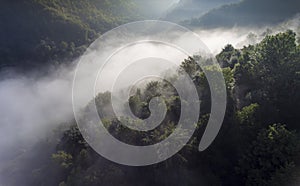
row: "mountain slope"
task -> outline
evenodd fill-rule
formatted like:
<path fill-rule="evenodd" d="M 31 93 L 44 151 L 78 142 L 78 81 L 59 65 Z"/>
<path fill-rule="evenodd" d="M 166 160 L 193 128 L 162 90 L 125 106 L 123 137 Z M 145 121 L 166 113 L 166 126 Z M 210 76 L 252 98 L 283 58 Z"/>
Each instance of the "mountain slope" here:
<path fill-rule="evenodd" d="M 236 4 L 226 5 L 219 8 L 211 11 L 197 19 L 191 20 L 189 24 L 193 26 L 212 27 L 216 27 L 223 26 L 221 27 L 243 26 L 260 26 L 268 24 L 274 24 L 282 22 L 294 16 L 298 13 L 300 13 L 300 0 L 288 0 L 284 1 L 280 0 L 244 0 L 241 2 Z"/>
<path fill-rule="evenodd" d="M 165 16 L 163 19 L 170 21 L 178 22 L 200 16 L 212 9 L 215 8 L 219 7 L 225 4 L 228 4 L 240 1 L 238 0 L 180 0 L 177 4 L 173 6 Z"/>
<path fill-rule="evenodd" d="M 110 0 L 78 0 L 74 1 L 70 0 L 33 0 L 11 1 L 5 0 L 0 2 L 0 66 L 20 65 L 24 64 L 26 66 L 29 64 L 45 63 L 49 61 L 55 61 L 62 60 L 66 57 L 78 56 L 83 51 L 80 47 L 89 43 L 96 37 L 98 33 L 102 33 L 120 24 L 133 20 L 136 15 L 134 5 L 131 0 Z"/>
<path fill-rule="evenodd" d="M 135 4 L 136 4 L 140 11 L 143 16 L 148 18 L 151 19 L 157 19 L 161 17 L 169 8 L 177 2 L 177 0 L 150 0 L 152 1 L 146 0 L 133 0 Z"/>

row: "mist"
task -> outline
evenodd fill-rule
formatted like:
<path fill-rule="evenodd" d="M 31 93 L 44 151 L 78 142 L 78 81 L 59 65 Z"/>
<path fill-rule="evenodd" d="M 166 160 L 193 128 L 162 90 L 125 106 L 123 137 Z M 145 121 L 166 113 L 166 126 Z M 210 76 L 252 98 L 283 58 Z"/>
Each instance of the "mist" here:
<path fill-rule="evenodd" d="M 152 1 L 146 0 L 134 0 L 134 1 L 140 9 L 143 15 L 144 15 L 153 19 L 157 19 L 161 17 L 166 11 L 179 2 L 179 0 L 150 0 Z"/>
<path fill-rule="evenodd" d="M 258 43 L 267 35 L 274 35 L 280 32 L 284 32 L 289 29 L 290 29 L 297 33 L 299 38 L 300 24 L 300 15 L 296 15 L 295 17 L 289 20 L 284 22 L 277 25 L 267 25 L 263 27 L 239 27 L 227 28 L 205 29 L 199 29 L 195 28 L 191 29 L 200 36 L 202 40 L 207 46 L 214 55 L 218 54 L 227 44 L 231 44 L 238 49 L 242 49 L 244 46 L 251 45 Z"/>
<path fill-rule="evenodd" d="M 15 78 L 8 79 L 0 81 L 0 101 L 1 105 L 0 110 L 0 121 L 1 125 L 0 134 L 0 158 L 7 158 L 11 148 L 24 148 L 28 147 L 33 143 L 49 134 L 53 129 L 63 122 L 68 121 L 72 116 L 72 111 L 70 110 L 71 104 L 71 84 L 72 72 L 67 68 L 54 72 L 48 76 L 43 78 L 27 77 L 15 75 Z"/>
<path fill-rule="evenodd" d="M 73 119 L 72 98 L 72 87 L 76 65 L 80 59 L 76 59 L 71 66 L 62 66 L 50 73 L 45 77 L 25 76 L 18 74 L 14 74 L 13 78 L 3 79 L 0 82 L 0 164 L 4 167 L 8 161 L 12 161 L 18 155 L 26 152 L 36 143 L 40 140 L 45 138 L 58 126 Z M 264 37 L 268 28 L 272 29 L 272 34 L 288 29 L 299 30 L 299 16 L 287 22 L 273 27 L 255 28 L 240 28 L 205 30 L 194 30 L 214 55 L 220 52 L 226 44 L 231 44 L 237 48 L 241 48 L 245 45 L 258 43 Z M 168 48 L 152 44 L 147 44 L 133 47 L 126 51 L 121 53 L 117 58 L 113 59 L 113 63 L 109 67 L 109 71 L 105 71 L 105 83 L 100 85 L 102 91 L 108 90 L 111 85 L 111 76 L 117 73 L 127 65 L 126 62 L 121 63 L 122 59 L 130 59 L 134 56 L 138 55 L 143 56 L 144 52 L 149 54 L 154 53 L 158 53 L 162 55 L 173 55 L 172 59 L 178 64 L 188 56 L 180 54 L 172 54 Z M 97 74 L 89 74 L 98 64 L 91 63 L 85 66 L 86 78 L 79 80 L 83 88 L 87 81 L 97 76 Z M 90 98 L 82 98 L 81 106 L 84 107 Z M 257 35 L 256 39 L 249 38 L 249 32 Z M 107 51 L 103 51 L 103 53 L 110 52 L 109 48 Z M 148 69 L 137 69 L 146 71 Z M 161 66 L 157 66 L 158 71 Z M 4 77 L 1 73 L 0 77 Z M 0 172 L 2 167 L 0 166 Z"/>
<path fill-rule="evenodd" d="M 237 3 L 241 0 L 181 0 L 175 4 L 171 7 L 169 9 L 161 18 L 165 20 L 171 21 L 179 23 L 179 22 L 188 20 L 194 18 L 198 18 L 202 16 L 206 13 L 212 10 L 220 7 L 227 4 Z"/>
<path fill-rule="evenodd" d="M 72 105 L 72 86 L 77 65 L 80 59 L 78 59 L 68 66 L 63 65 L 51 72 L 46 77 L 35 76 L 33 72 L 30 76 L 26 76 L 12 72 L 11 78 L 4 78 L 7 72 L 0 74 L 3 77 L 0 83 L 0 169 L 19 155 L 27 152 L 36 143 L 40 140 L 46 139 L 58 127 L 64 123 L 72 121 L 74 117 Z M 168 47 L 145 43 L 126 50 L 112 60 L 107 69 L 103 73 L 102 80 L 98 92 L 103 92 L 110 90 L 114 76 L 128 65 L 123 59 L 131 59 L 137 55 L 141 57 L 145 54 L 151 55 L 159 53 L 164 56 L 169 55 L 179 65 L 181 61 L 188 56 L 178 53 L 172 53 L 172 50 Z M 82 94 L 85 92 L 84 87 L 86 84 L 91 82 L 96 78 L 97 72 L 93 69 L 97 68 L 97 63 L 87 63 L 84 67 L 84 76 L 80 79 L 79 83 L 82 88 Z M 80 101 L 80 107 L 85 107 L 92 98 L 83 96 Z M 157 70 L 163 73 L 160 66 L 155 66 L 153 70 Z M 104 55 L 111 50 L 107 46 L 107 51 L 103 51 Z M 138 70 L 147 72 L 148 69 L 143 69 L 139 68 Z M 89 55 L 92 53 L 88 51 L 85 55 Z M 123 88 L 130 85 L 124 84 Z M 99 56 L 94 57 L 99 59 Z"/>

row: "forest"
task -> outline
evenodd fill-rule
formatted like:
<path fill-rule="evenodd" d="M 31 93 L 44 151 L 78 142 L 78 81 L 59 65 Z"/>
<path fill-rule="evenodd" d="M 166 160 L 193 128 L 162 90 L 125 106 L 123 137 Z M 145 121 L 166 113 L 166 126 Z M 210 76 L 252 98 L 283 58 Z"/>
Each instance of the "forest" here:
<path fill-rule="evenodd" d="M 54 0 L 25 0 L 20 2 L 5 0 L 0 3 L 1 18 L 0 16 L 0 36 L 1 66 L 22 66 L 21 69 L 30 69 L 34 66 L 48 65 L 69 62 L 82 55 L 88 45 L 101 34 L 120 24 L 135 20 L 139 17 L 137 10 L 130 0 L 99 1 L 95 0 L 83 1 L 76 1 L 66 0 L 62 1 Z"/>
<path fill-rule="evenodd" d="M 204 72 L 197 62 L 202 61 L 205 65 L 207 59 L 200 55 L 196 54 L 183 60 L 172 78 L 179 78 L 183 71 L 189 75 L 196 87 L 201 105 L 201 110 L 194 134 L 187 144 L 175 155 L 163 162 L 148 166 L 134 167 L 117 164 L 102 157 L 89 145 L 82 135 L 73 116 L 60 123 L 55 124 L 47 134 L 32 144 L 14 151 L 13 155 L 0 151 L 0 186 L 17 186 L 21 185 L 44 186 L 109 186 L 113 185 L 132 186 L 159 186 L 180 185 L 184 186 L 215 185 L 233 186 L 237 185 L 256 186 L 297 186 L 300 182 L 300 114 L 300 28 L 299 23 L 297 28 L 287 28 L 283 31 L 266 31 L 260 41 L 247 44 L 240 48 L 229 43 L 213 56 L 222 69 L 216 68 L 208 63 L 204 66 L 205 70 L 213 72 L 221 71 L 226 82 L 227 101 L 225 117 L 219 134 L 210 147 L 203 152 L 199 151 L 198 146 L 205 130 L 211 113 L 211 89 Z M 8 69 L 25 77 L 34 72 L 40 77 L 51 72 L 52 68 L 59 68 L 63 65 L 73 66 L 84 53 L 90 44 L 107 31 L 125 23 L 155 17 L 159 13 L 149 16 L 149 12 L 145 13 L 145 2 L 139 4 L 132 0 L 62 0 L 24 0 L 19 2 L 5 0 L 0 2 L 0 81 L 8 80 L 11 76 L 5 77 Z M 125 118 L 121 121 L 114 115 L 110 91 L 99 93 L 95 98 L 96 106 L 106 130 L 117 139 L 136 146 L 144 146 L 165 140 L 175 129 L 180 116 L 182 103 L 177 91 L 168 81 L 151 81 L 142 87 L 138 87 L 127 101 L 134 115 L 142 119 L 148 118 L 151 114 L 149 107 L 150 99 L 157 97 L 162 97 L 167 107 L 166 116 L 160 126 L 147 132 L 137 132 L 123 125 L 122 122 L 140 124 L 133 119 Z M 274 16 L 277 9 L 271 10 L 264 20 L 260 20 L 260 16 L 251 12 L 252 7 L 260 6 L 263 12 L 270 2 L 266 0 L 261 5 L 255 5 L 258 1 L 245 0 L 236 4 L 221 5 L 217 2 L 217 7 L 197 18 L 186 16 L 179 23 L 194 28 L 200 26 L 209 27 L 217 25 L 230 27 L 237 24 L 248 24 L 235 15 L 245 13 L 244 9 L 250 10 L 249 24 L 254 24 L 257 20 L 261 21 L 260 25 L 277 23 L 293 17 L 299 11 L 297 6 L 286 5 L 281 15 Z M 163 19 L 178 18 L 173 14 L 183 11 L 176 7 L 157 17 Z M 5 115 L 0 113 L 0 131 L 4 125 Z M 230 10 L 228 15 L 219 20 L 218 15 Z M 2 103 L 0 98 L 1 113 L 9 106 Z M 257 37 L 252 32 L 247 39 Z M 4 96 L 0 88 L 0 97 Z M 89 110 L 89 104 L 84 109 Z"/>
<path fill-rule="evenodd" d="M 37 154 L 42 153 L 45 158 L 32 164 L 27 165 L 25 161 L 26 172 L 21 172 L 21 177 L 26 176 L 26 185 L 145 185 L 275 185 L 291 185 L 297 181 L 299 170 L 299 140 L 298 111 L 300 100 L 300 63 L 300 46 L 296 41 L 296 34 L 289 29 L 287 32 L 266 36 L 259 44 L 246 46 L 241 49 L 236 49 L 231 45 L 227 45 L 216 57 L 221 66 L 226 81 L 228 105 L 222 129 L 215 142 L 205 152 L 199 152 L 197 146 L 205 128 L 210 112 L 210 94 L 206 78 L 194 59 L 200 56 L 194 56 L 184 60 L 178 72 L 185 70 L 191 77 L 201 93 L 201 106 L 202 110 L 195 134 L 188 144 L 177 154 L 163 163 L 151 166 L 134 168 L 115 164 L 98 155 L 84 140 L 75 123 L 69 123 L 70 127 L 64 131 L 61 139 L 50 138 L 37 144 L 33 149 Z M 148 133 L 137 133 L 123 127 L 108 108 L 104 113 L 105 127 L 116 137 L 131 144 L 147 145 L 149 142 L 160 141 L 171 133 L 180 113 L 180 104 L 178 95 L 174 91 L 173 96 L 165 98 L 168 106 L 168 113 L 162 125 L 158 128 Z M 139 90 L 130 98 L 129 102 L 134 113 L 141 118 L 149 116 L 148 101 L 153 97 L 164 94 L 165 87 L 169 85 L 165 82 L 152 81 L 143 90 Z M 96 102 L 98 109 L 110 107 L 110 92 L 97 95 Z M 54 152 L 45 149 L 48 143 L 56 143 Z M 22 184 L 14 181 L 12 185 Z M 204 175 L 200 180 L 197 175 Z M 135 122 L 130 119 L 126 122 Z M 187 175 L 190 179 L 185 179 Z"/>

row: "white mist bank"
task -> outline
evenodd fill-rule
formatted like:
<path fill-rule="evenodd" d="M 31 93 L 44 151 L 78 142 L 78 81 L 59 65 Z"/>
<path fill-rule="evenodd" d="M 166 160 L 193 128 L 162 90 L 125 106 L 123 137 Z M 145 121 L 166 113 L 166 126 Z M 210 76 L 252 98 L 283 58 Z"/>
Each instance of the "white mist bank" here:
<path fill-rule="evenodd" d="M 251 45 L 258 43 L 267 35 L 272 35 L 276 34 L 280 32 L 284 32 L 289 29 L 293 30 L 299 34 L 300 32 L 300 15 L 294 16 L 294 18 L 282 23 L 275 26 L 253 27 L 242 27 L 224 28 L 220 28 L 205 30 L 193 29 L 194 32 L 198 34 L 213 54 L 218 54 L 228 43 L 239 49 L 243 48 L 244 46 Z"/>
<path fill-rule="evenodd" d="M 58 72 L 55 72 L 51 75 L 43 78 L 21 77 L 17 75 L 15 78 L 4 80 L 0 82 L 0 159 L 6 157 L 7 159 L 7 153 L 10 153 L 10 148 L 15 149 L 18 145 L 20 149 L 27 147 L 41 138 L 43 138 L 57 126 L 61 123 L 67 121 L 71 118 L 73 114 L 71 109 L 71 89 L 72 73 L 66 71 L 68 69 L 62 69 Z"/>
<path fill-rule="evenodd" d="M 11 154 L 16 155 L 26 151 L 35 143 L 42 139 L 46 139 L 49 134 L 56 128 L 63 123 L 71 121 L 74 117 L 72 103 L 72 87 L 76 68 L 78 62 L 74 62 L 73 66 L 61 66 L 55 71 L 44 77 L 35 77 L 33 74 L 29 77 L 16 74 L 11 78 L 6 79 L 0 74 L 3 80 L 0 81 L 0 167 L 4 165 L 1 161 L 13 160 L 15 158 Z M 113 58 L 104 72 L 104 83 L 99 86 L 102 93 L 110 89 L 113 77 L 117 72 L 121 72 L 126 66 L 124 59 L 130 59 L 137 55 L 142 57 L 143 53 L 152 54 L 159 53 L 163 55 L 169 54 L 179 64 L 186 56 L 179 55 L 176 53 L 173 54 L 171 49 L 166 48 L 163 46 L 156 46 L 152 44 L 145 43 L 144 45 L 140 45 L 127 49 L 119 55 Z M 97 72 L 94 68 L 99 68 L 97 64 L 86 62 L 83 78 L 78 82 L 84 93 L 86 84 L 96 80 Z M 90 100 L 83 97 L 81 105 L 83 107 L 87 105 Z M 157 71 L 161 71 L 159 66 L 155 66 Z M 143 70 L 146 72 L 150 69 L 139 69 L 139 71 Z M 122 80 L 126 83 L 126 78 Z"/>

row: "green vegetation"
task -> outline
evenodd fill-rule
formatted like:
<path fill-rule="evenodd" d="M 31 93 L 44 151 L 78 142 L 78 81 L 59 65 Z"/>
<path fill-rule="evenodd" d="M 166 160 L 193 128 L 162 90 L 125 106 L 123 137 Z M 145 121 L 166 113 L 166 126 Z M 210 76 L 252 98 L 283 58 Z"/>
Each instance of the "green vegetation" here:
<path fill-rule="evenodd" d="M 180 0 L 175 6 L 171 8 L 169 12 L 164 16 L 164 19 L 170 21 L 174 22 L 178 22 L 186 20 L 191 20 L 189 19 L 200 17 L 204 14 L 216 8 L 218 8 L 222 6 L 223 5 L 238 2 L 238 0 Z"/>
<path fill-rule="evenodd" d="M 276 0 L 243 0 L 238 3 L 225 5 L 219 8 L 214 9 L 202 16 L 191 20 L 186 22 L 189 26 L 198 26 L 211 28 L 220 27 L 247 26 L 259 26 L 275 24 L 285 21 L 293 17 L 299 12 L 300 8 L 300 2 L 297 0 L 290 0 L 286 1 Z"/>
<path fill-rule="evenodd" d="M 184 60 L 173 78 L 177 78 L 184 70 L 193 80 L 200 95 L 201 113 L 194 136 L 182 150 L 171 158 L 159 164 L 143 167 L 130 167 L 115 164 L 98 155 L 83 139 L 75 121 L 71 121 L 66 130 L 63 126 L 55 131 L 63 136 L 56 134 L 33 146 L 30 155 L 19 157 L 1 171 L 1 177 L 10 185 L 76 186 L 121 185 L 125 186 L 140 185 L 150 186 L 156 185 L 291 185 L 299 177 L 300 133 L 300 93 L 300 52 L 299 37 L 291 29 L 285 32 L 266 36 L 260 43 L 246 46 L 240 50 L 228 44 L 216 57 L 224 75 L 227 91 L 227 111 L 221 131 L 212 145 L 204 152 L 198 152 L 199 142 L 208 122 L 211 101 L 209 86 L 203 70 L 197 65 L 196 60 L 205 60 L 200 56 L 193 56 Z M 16 66 L 27 68 L 37 65 L 39 67 L 50 64 L 56 64 L 76 58 L 82 54 L 86 46 L 102 33 L 118 25 L 138 18 L 136 5 L 130 0 L 24 0 L 19 2 L 4 0 L 0 2 L 0 69 L 4 66 Z M 163 140 L 172 133 L 179 119 L 182 103 L 173 85 L 164 81 L 154 81 L 139 89 L 128 100 L 133 113 L 138 117 L 144 119 L 150 115 L 149 102 L 153 97 L 161 96 L 167 105 L 167 114 L 161 125 L 152 131 L 144 132 L 133 131 L 120 123 L 146 124 L 129 118 L 123 118 L 120 122 L 112 112 L 110 92 L 102 93 L 95 98 L 97 107 L 106 128 L 115 137 L 129 144 L 140 145 L 149 145 Z M 226 6 L 212 11 L 202 18 L 194 20 L 193 24 L 200 25 L 205 22 L 217 24 L 222 22 L 227 26 L 249 19 L 247 23 L 260 22 L 277 22 L 294 14 L 300 6 L 290 7 L 289 0 L 281 8 L 281 13 L 277 14 L 280 1 L 271 1 L 245 0 L 238 4 Z M 215 73 L 216 67 L 207 65 L 205 69 Z M 270 14 L 279 16 L 271 18 L 265 9 L 273 8 Z M 244 16 L 235 16 L 235 10 L 243 12 Z M 253 8 L 258 8 L 257 13 L 253 13 Z M 254 34 L 248 36 L 255 40 Z M 56 145 L 55 149 L 47 148 Z M 223 16 L 219 22 L 219 14 Z"/>
<path fill-rule="evenodd" d="M 134 20 L 138 18 L 138 13 L 135 6 L 131 0 L 88 0 L 84 1 L 62 0 L 25 0 L 20 2 L 4 0 L 0 2 L 0 10 L 1 14 L 0 19 L 0 67 L 7 66 L 16 66 L 24 68 L 31 68 L 35 65 L 42 66 L 51 63 L 53 64 L 70 61 L 83 53 L 86 46 L 92 42 L 98 35 L 103 33 L 118 25 Z"/>
<path fill-rule="evenodd" d="M 202 71 L 195 62 L 196 58 L 202 60 L 200 56 L 190 57 L 183 62 L 178 72 L 185 71 L 192 77 L 200 93 L 201 107 L 200 117 L 195 134 L 188 144 L 177 154 L 166 161 L 159 164 L 145 167 L 128 167 L 115 164 L 101 157 L 91 149 L 82 137 L 75 123 L 67 130 L 59 141 L 55 152 L 47 158 L 52 162 L 39 169 L 39 175 L 49 175 L 53 169 L 60 173 L 50 177 L 38 176 L 30 178 L 32 184 L 49 185 L 89 185 L 216 185 L 290 185 L 296 179 L 295 175 L 300 166 L 299 161 L 300 150 L 299 145 L 300 128 L 298 124 L 299 119 L 300 97 L 299 93 L 300 89 L 300 47 L 296 42 L 296 34 L 290 30 L 273 36 L 266 36 L 262 42 L 239 49 L 235 49 L 231 45 L 227 45 L 217 57 L 218 61 L 223 67 L 223 71 L 227 86 L 228 96 L 227 110 L 223 126 L 215 142 L 205 152 L 198 152 L 199 141 L 205 129 L 209 117 L 210 107 L 210 96 L 206 79 Z M 129 101 L 133 113 L 140 118 L 145 118 L 149 116 L 148 104 L 151 97 L 160 96 L 165 100 L 168 109 L 166 117 L 161 126 L 149 132 L 137 132 L 123 126 L 111 113 L 110 93 L 99 94 L 96 98 L 97 107 L 101 112 L 104 123 L 109 132 L 117 138 L 130 144 L 139 145 L 149 145 L 165 139 L 173 130 L 180 114 L 180 100 L 174 88 L 168 82 L 151 82 L 143 89 L 138 89 Z M 128 118 L 124 118 L 121 122 L 137 122 Z M 206 66 L 210 70 L 214 71 L 214 67 Z"/>
<path fill-rule="evenodd" d="M 242 157 L 240 161 L 237 169 L 238 173 L 242 176 L 246 185 L 288 185 L 291 181 L 289 176 L 292 172 L 295 165 L 295 156 L 299 154 L 299 144 L 298 139 L 295 132 L 291 132 L 286 129 L 285 126 L 275 124 L 270 126 L 266 129 L 262 129 L 258 134 L 256 138 L 249 147 L 249 148 Z"/>

